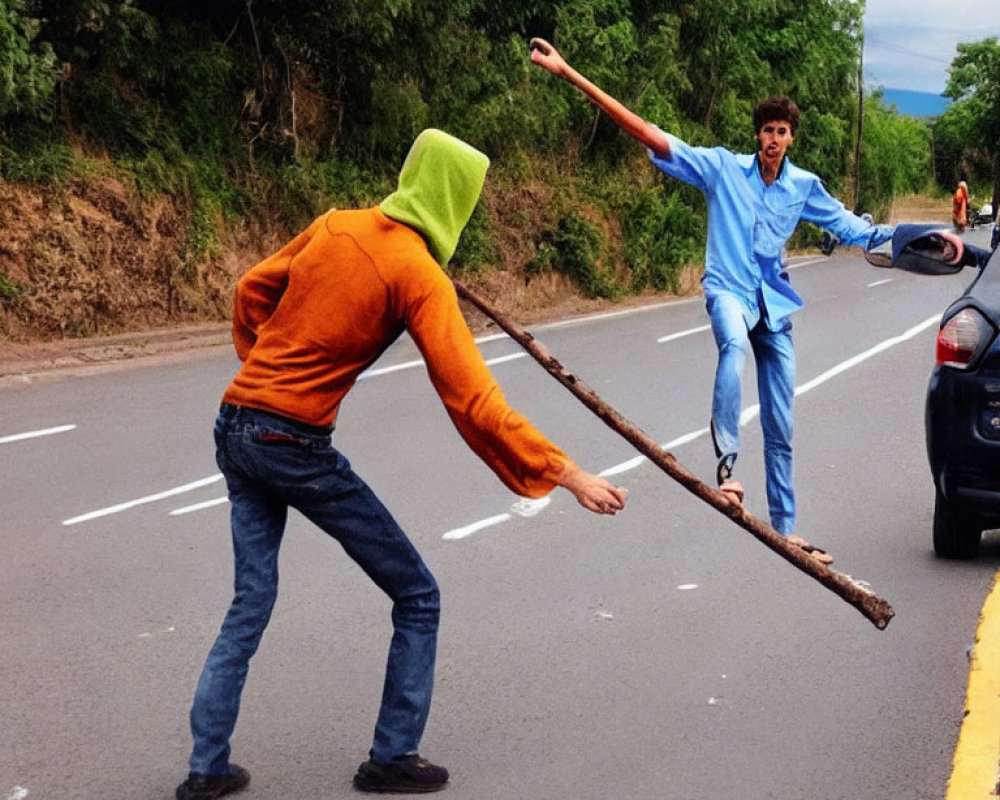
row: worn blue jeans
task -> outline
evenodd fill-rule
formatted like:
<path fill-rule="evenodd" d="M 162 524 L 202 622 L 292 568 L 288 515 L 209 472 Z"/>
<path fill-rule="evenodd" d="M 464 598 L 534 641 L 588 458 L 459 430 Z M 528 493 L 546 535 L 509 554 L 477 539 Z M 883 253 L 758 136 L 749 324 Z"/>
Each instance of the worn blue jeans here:
<path fill-rule="evenodd" d="M 278 556 L 289 506 L 295 508 L 341 544 L 347 553 L 391 599 L 393 627 L 381 705 L 370 755 L 374 761 L 388 762 L 417 752 L 430 709 L 440 607 L 438 586 L 413 545 L 369 487 L 353 472 L 346 458 L 331 446 L 330 432 L 260 411 L 223 405 L 215 425 L 217 460 L 228 484 L 235 569 L 235 596 L 201 673 L 190 715 L 194 745 L 189 765 L 192 775 L 217 775 L 229 772 L 230 737 L 235 726 L 250 659 L 256 651 L 271 614 L 278 591 Z"/>
<path fill-rule="evenodd" d="M 742 400 L 741 380 L 748 353 L 752 349 L 756 365 L 761 422 L 763 431 L 767 497 L 771 524 L 778 533 L 789 534 L 795 532 L 796 514 L 792 469 L 793 408 L 795 377 L 795 359 L 791 333 L 792 323 L 787 317 L 780 331 L 771 331 L 760 317 L 760 312 L 749 309 L 734 295 L 720 294 L 709 297 L 706 304 L 719 355 L 712 400 L 712 419 L 713 437 L 721 474 L 731 470 L 738 454 Z"/>

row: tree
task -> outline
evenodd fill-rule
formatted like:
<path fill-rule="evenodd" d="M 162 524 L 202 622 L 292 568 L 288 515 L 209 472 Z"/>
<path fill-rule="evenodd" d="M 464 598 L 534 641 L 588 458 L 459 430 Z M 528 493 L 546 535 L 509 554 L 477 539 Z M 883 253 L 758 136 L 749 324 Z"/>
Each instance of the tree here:
<path fill-rule="evenodd" d="M 925 122 L 898 114 L 894 107 L 886 107 L 882 93 L 877 93 L 865 101 L 865 120 L 860 173 L 862 177 L 858 194 L 858 211 L 868 211 L 881 220 L 885 217 L 895 196 L 902 194 L 917 193 L 926 189 L 931 179 L 931 158 L 932 150 L 929 127 Z"/>
<path fill-rule="evenodd" d="M 958 45 L 958 56 L 953 60 L 945 95 L 956 101 L 951 110 L 951 117 L 963 117 L 968 138 L 963 155 L 974 160 L 980 160 L 988 165 L 989 177 L 992 183 L 992 201 L 995 215 L 1000 201 L 1000 46 L 995 37 L 976 43 Z"/>
<path fill-rule="evenodd" d="M 26 16 L 25 0 L 8 0 L 0 4 L 0 123 L 8 116 L 19 115 L 45 118 L 51 110 L 53 93 L 57 78 L 55 55 L 48 43 L 37 43 L 36 39 L 40 26 L 38 20 Z"/>

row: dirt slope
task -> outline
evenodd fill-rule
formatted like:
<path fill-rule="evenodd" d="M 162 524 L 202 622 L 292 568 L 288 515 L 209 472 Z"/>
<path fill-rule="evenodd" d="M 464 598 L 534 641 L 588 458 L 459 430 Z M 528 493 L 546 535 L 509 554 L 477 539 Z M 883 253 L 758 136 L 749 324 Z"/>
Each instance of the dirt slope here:
<path fill-rule="evenodd" d="M 139 200 L 117 181 L 108 179 L 54 189 L 0 183 L 0 363 L 0 379 L 61 369 L 147 357 L 229 343 L 228 320 L 233 284 L 243 270 L 281 245 L 287 236 L 283 231 L 219 230 L 220 252 L 197 260 L 198 268 L 185 267 L 196 260 L 184 257 L 191 226 L 189 211 L 162 198 L 151 202 Z M 541 275 L 528 283 L 514 269 L 502 268 L 466 282 L 523 325 L 606 310 L 614 303 L 583 298 L 562 275 Z M 915 197 L 902 199 L 893 210 L 892 221 L 947 220 L 947 200 Z M 684 279 L 685 294 L 698 293 L 697 275 L 693 273 Z M 489 328 L 489 322 L 470 310 L 467 316 L 475 329 Z M 629 305 L 655 302 L 667 296 L 649 295 L 628 300 Z M 503 235 L 517 243 L 516 229 Z"/>

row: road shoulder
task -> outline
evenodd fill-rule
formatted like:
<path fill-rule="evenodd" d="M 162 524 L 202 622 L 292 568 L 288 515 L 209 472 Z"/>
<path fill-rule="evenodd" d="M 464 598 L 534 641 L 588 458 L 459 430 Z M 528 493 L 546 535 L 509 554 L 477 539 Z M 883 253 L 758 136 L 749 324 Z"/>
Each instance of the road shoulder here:
<path fill-rule="evenodd" d="M 982 610 L 975 642 L 970 654 L 970 672 L 964 717 L 958 739 L 946 800 L 987 800 L 998 796 L 998 763 L 1000 759 L 1000 573 L 998 573 Z"/>

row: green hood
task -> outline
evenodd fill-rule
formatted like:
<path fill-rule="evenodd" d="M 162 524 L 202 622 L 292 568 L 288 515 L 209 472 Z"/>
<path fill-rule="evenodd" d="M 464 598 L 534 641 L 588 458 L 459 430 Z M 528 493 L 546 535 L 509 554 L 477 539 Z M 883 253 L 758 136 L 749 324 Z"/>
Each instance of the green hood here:
<path fill-rule="evenodd" d="M 487 156 L 466 143 L 440 130 L 427 129 L 416 138 L 401 170 L 397 189 L 380 204 L 381 211 L 387 216 L 417 230 L 427 242 L 431 254 L 444 268 L 454 253 L 460 236 L 480 196 L 489 162 Z"/>

